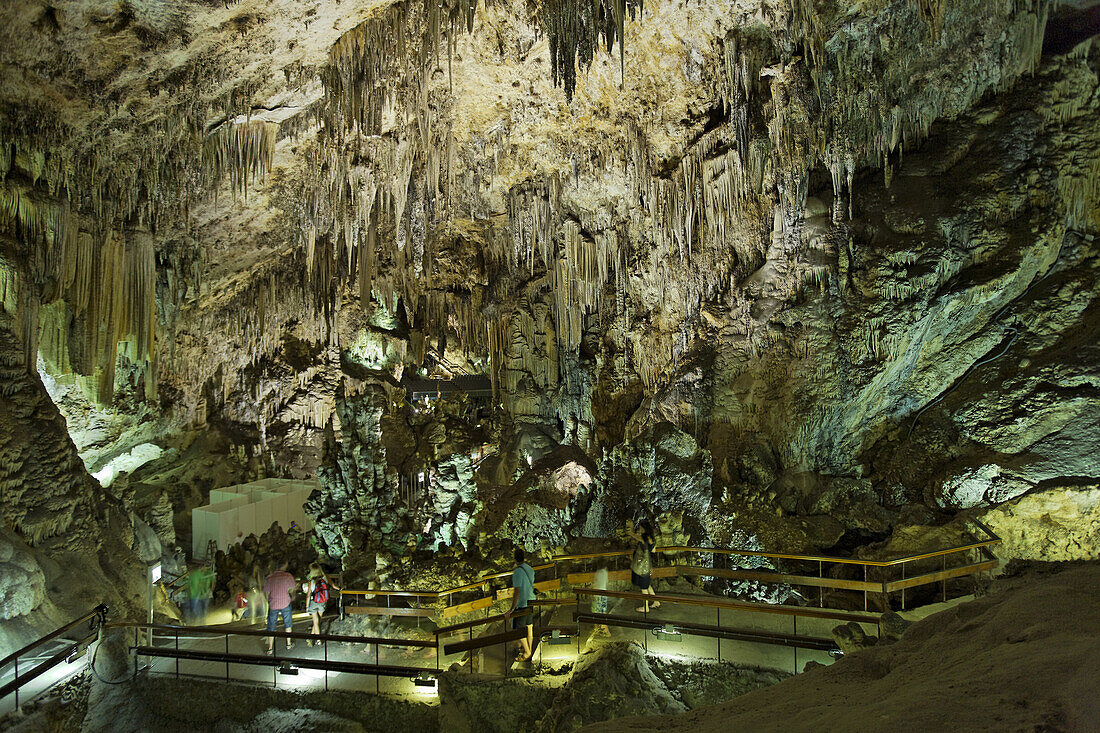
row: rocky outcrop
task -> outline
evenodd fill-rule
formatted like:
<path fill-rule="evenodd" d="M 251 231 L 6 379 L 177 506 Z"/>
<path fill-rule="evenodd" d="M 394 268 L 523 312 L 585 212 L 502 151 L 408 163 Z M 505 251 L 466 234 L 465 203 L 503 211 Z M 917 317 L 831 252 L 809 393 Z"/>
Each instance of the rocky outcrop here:
<path fill-rule="evenodd" d="M 85 469 L 62 419 L 35 371 L 28 371 L 23 361 L 23 344 L 13 334 L 8 316 L 0 308 L 0 369 L 4 371 L 0 415 L 0 488 L 4 493 L 0 508 L 7 527 L 0 551 L 5 586 L 1 591 L 4 620 L 30 614 L 48 600 L 66 614 L 82 614 L 104 600 L 121 616 L 138 609 L 143 573 L 134 550 L 136 517 L 117 495 L 107 494 Z M 56 625 L 56 619 L 49 614 L 31 617 L 31 625 Z"/>
<path fill-rule="evenodd" d="M 1073 566 L 1038 568 L 1018 578 L 998 581 L 990 594 L 916 621 L 898 642 L 873 646 L 844 657 L 826 668 L 818 668 L 723 703 L 684 714 L 620 719 L 581 728 L 587 733 L 635 730 L 714 732 L 736 730 L 775 732 L 790 730 L 793 724 L 804 730 L 929 730 L 986 731 L 992 722 L 1003 729 L 1024 730 L 1054 726 L 1072 730 L 1093 728 L 1096 704 L 1076 691 L 1090 688 L 1094 672 L 1100 614 L 1094 591 L 1100 580 L 1100 569 L 1095 562 Z"/>
<path fill-rule="evenodd" d="M 707 512 L 712 500 L 712 465 L 709 451 L 702 449 L 690 435 L 669 424 L 661 424 L 649 428 L 629 441 L 616 446 L 602 463 L 596 481 L 596 491 L 587 518 L 585 532 L 587 536 L 598 537 L 613 535 L 626 521 L 670 511 L 684 513 L 686 532 L 700 539 L 705 536 L 705 528 L 698 522 Z"/>
<path fill-rule="evenodd" d="M 986 512 L 982 518 L 1002 540 L 990 549 L 1003 561 L 1013 559 L 1055 561 L 1090 560 L 1100 558 L 1100 486 L 1049 486 L 1044 489 L 1004 503 Z"/>
<path fill-rule="evenodd" d="M 0 531 L 0 621 L 4 621 L 27 614 L 39 607 L 45 599 L 45 576 L 37 561 L 26 549 L 22 542 L 9 531 L 5 529 Z"/>
<path fill-rule="evenodd" d="M 448 459 L 439 462 L 431 478 L 428 499 L 435 512 L 429 532 L 437 536 L 446 545 L 466 545 L 473 516 L 478 511 L 477 487 L 474 481 L 474 467 L 469 456 L 455 453 Z"/>
<path fill-rule="evenodd" d="M 325 453 L 322 466 L 318 470 L 320 486 L 311 496 L 306 506 L 315 523 L 315 532 L 323 551 L 334 560 L 354 559 L 361 562 L 364 557 L 373 564 L 372 552 L 381 551 L 398 555 L 403 554 L 410 530 L 407 507 L 400 503 L 396 474 L 387 470 L 386 451 L 381 439 L 382 414 L 388 401 L 382 387 L 368 384 L 362 393 L 351 396 L 345 395 L 342 386 L 337 393 L 336 403 L 341 435 L 337 441 L 331 421 L 326 430 Z"/>
<path fill-rule="evenodd" d="M 521 473 L 515 481 L 503 486 L 486 485 L 485 489 L 488 499 L 483 513 L 478 517 L 480 533 L 491 533 L 508 539 L 530 551 L 540 549 L 552 553 L 553 549 L 565 547 L 569 542 L 583 535 L 595 487 L 596 464 L 577 448 L 563 445 L 535 461 L 525 470 L 520 466 Z"/>
<path fill-rule="evenodd" d="M 677 713 L 686 711 L 686 707 L 672 695 L 662 680 L 653 673 L 648 664 L 643 650 L 638 644 L 618 642 L 607 644 L 578 658 L 569 683 L 557 696 L 547 713 L 539 722 L 537 730 L 553 731 L 574 729 L 591 721 L 616 719 L 628 715 L 634 715 L 643 710 L 653 713 Z"/>

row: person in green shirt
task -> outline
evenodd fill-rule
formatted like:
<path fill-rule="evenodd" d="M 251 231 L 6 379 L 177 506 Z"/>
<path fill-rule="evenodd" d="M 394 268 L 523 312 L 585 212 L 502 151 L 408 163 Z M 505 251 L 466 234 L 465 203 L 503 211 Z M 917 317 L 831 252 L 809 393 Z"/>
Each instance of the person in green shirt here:
<path fill-rule="evenodd" d="M 517 567 L 513 570 L 512 577 L 513 597 L 512 606 L 505 615 L 507 619 L 512 617 L 515 612 L 527 608 L 534 595 L 534 569 L 525 562 L 525 555 L 523 549 L 516 547 L 514 556 Z M 520 644 L 523 654 L 520 661 L 526 661 L 531 658 L 533 647 L 533 612 L 525 615 L 512 618 L 512 629 L 526 628 L 526 637 L 520 639 Z"/>
<path fill-rule="evenodd" d="M 188 577 L 188 592 L 193 623 L 200 623 L 205 617 L 209 609 L 209 604 L 212 593 L 214 579 L 212 569 L 204 567 L 200 567 L 192 571 Z"/>

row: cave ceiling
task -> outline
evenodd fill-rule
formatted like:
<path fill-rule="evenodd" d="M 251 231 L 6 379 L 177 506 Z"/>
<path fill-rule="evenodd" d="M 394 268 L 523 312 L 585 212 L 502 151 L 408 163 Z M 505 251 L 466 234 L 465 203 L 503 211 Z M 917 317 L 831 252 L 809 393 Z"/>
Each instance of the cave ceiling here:
<path fill-rule="evenodd" d="M 29 0 L 5 4 L 0 35 L 0 291 L 5 315 L 33 364 L 40 351 L 46 373 L 76 376 L 94 403 L 136 399 L 176 426 L 211 420 L 314 444 L 336 411 L 336 381 L 455 371 L 488 375 L 512 431 L 534 430 L 595 455 L 664 422 L 689 433 L 713 455 L 715 481 L 773 484 L 781 474 L 809 470 L 856 477 L 873 472 L 878 492 L 914 493 L 949 474 L 967 485 L 1032 486 L 1066 473 L 1043 464 L 1079 460 L 1075 475 L 1096 470 L 1058 435 L 1097 424 L 1092 396 L 1100 371 L 1075 347 L 1095 324 L 1095 233 L 1099 166 L 1096 56 L 1088 46 L 1054 60 L 1042 57 L 1043 34 L 1063 5 L 1042 0 L 756 0 L 617 2 L 299 1 Z M 1021 368 L 1012 377 L 973 371 L 1000 351 Z M 1025 413 L 1031 417 L 1023 436 L 1008 437 L 995 424 Z"/>

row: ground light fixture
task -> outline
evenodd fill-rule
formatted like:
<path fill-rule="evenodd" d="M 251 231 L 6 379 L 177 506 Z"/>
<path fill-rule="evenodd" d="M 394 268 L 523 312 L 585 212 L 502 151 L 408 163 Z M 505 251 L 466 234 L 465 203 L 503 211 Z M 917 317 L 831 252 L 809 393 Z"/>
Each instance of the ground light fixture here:
<path fill-rule="evenodd" d="M 421 694 L 432 695 L 438 695 L 438 679 L 431 677 L 417 677 L 412 679 L 412 682 L 415 687 L 417 692 Z"/>
<path fill-rule="evenodd" d="M 279 674 L 295 676 L 299 674 L 299 668 L 286 660 L 278 665 L 277 670 Z"/>
<path fill-rule="evenodd" d="M 662 626 L 657 626 L 652 629 L 652 632 L 658 639 L 678 643 L 683 641 L 683 635 L 670 622 Z"/>
<path fill-rule="evenodd" d="M 559 629 L 554 629 L 547 635 L 542 636 L 543 643 L 546 643 L 550 645 L 567 645 L 571 643 L 572 635 L 564 634 L 563 635 Z"/>

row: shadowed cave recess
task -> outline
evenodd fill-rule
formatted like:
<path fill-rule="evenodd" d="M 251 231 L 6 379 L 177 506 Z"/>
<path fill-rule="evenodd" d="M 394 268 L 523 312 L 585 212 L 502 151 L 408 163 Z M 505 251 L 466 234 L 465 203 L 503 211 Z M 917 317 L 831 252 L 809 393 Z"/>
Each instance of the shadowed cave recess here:
<path fill-rule="evenodd" d="M 1078 587 L 1100 573 L 1100 48 L 1100 4 L 1085 0 L 9 0 L 0 13 L 0 656 L 14 651 L 105 602 L 110 623 L 149 621 L 166 626 L 250 628 L 230 611 L 239 592 L 261 605 L 263 576 L 285 559 L 300 582 L 316 561 L 335 585 L 322 626 L 351 662 L 385 664 L 381 642 L 360 651 L 350 637 L 434 640 L 430 696 L 345 671 L 346 689 L 273 666 L 226 683 L 229 664 L 176 679 L 164 660 L 136 655 L 133 628 L 109 627 L 61 681 L 3 719 L 12 730 L 579 730 L 926 730 L 1094 730 L 1100 709 L 1081 698 L 1097 678 L 1099 602 Z M 448 656 L 438 629 L 508 611 L 515 548 L 538 570 L 536 628 L 570 643 L 543 642 L 531 663 L 476 650 Z M 300 492 L 294 527 L 277 514 L 208 538 L 203 519 L 240 485 Z M 657 529 L 652 589 L 721 609 L 662 616 L 631 585 L 632 529 L 645 520 Z M 214 565 L 209 616 L 189 613 L 186 574 Z M 592 591 L 611 591 L 611 630 L 589 617 Z M 772 653 L 776 640 L 732 640 L 729 626 L 822 653 Z M 755 623 L 768 605 L 795 627 Z M 469 632 L 470 640 L 511 629 L 506 621 Z M 242 640 L 243 654 L 263 655 L 260 637 Z M 819 630 L 797 614 L 831 612 Z M 149 593 L 147 570 L 158 563 L 164 576 Z M 210 701 L 199 715 L 181 699 Z"/>

